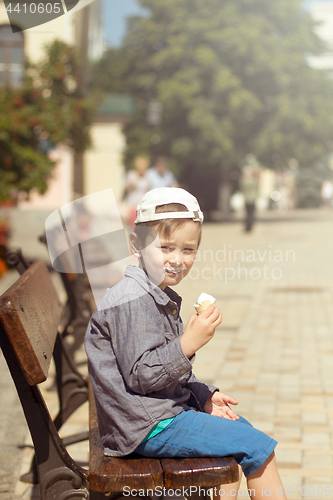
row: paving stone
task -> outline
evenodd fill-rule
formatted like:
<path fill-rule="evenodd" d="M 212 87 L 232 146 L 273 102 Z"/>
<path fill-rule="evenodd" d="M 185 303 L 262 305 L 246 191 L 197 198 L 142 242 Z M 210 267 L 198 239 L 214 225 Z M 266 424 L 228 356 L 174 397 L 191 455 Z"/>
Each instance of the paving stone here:
<path fill-rule="evenodd" d="M 9 374 L 7 365 L 1 352 L 0 355 L 0 449 L 0 500 L 16 500 L 14 496 L 15 487 L 19 479 L 20 465 L 22 458 L 22 447 L 27 431 L 27 427 L 21 406 L 13 383 Z"/>
<path fill-rule="evenodd" d="M 304 424 L 317 424 L 321 425 L 323 424 L 327 424 L 327 416 L 325 413 L 316 411 L 303 411 L 302 414 L 302 420 Z"/>
<path fill-rule="evenodd" d="M 324 450 L 330 449 L 331 444 L 330 435 L 329 433 L 321 432 L 303 432 L 302 441 L 303 443 L 308 444 L 315 446 L 319 446 Z"/>

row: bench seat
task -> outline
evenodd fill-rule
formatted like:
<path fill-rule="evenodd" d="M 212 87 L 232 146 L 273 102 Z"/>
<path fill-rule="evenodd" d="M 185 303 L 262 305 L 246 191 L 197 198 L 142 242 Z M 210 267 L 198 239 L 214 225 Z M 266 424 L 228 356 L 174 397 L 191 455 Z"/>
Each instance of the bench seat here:
<path fill-rule="evenodd" d="M 91 487 L 94 491 L 107 493 L 111 491 L 116 492 L 122 492 L 125 487 L 137 490 L 153 490 L 157 488 L 166 488 L 167 490 L 193 487 L 210 488 L 224 484 L 236 482 L 238 478 L 238 465 L 233 457 L 217 458 L 173 458 L 155 459 L 142 457 L 134 454 L 124 458 L 104 456 L 103 449 L 99 433 L 95 401 L 92 390 L 90 385 L 89 389 L 90 417 L 90 469 L 89 474 Z"/>

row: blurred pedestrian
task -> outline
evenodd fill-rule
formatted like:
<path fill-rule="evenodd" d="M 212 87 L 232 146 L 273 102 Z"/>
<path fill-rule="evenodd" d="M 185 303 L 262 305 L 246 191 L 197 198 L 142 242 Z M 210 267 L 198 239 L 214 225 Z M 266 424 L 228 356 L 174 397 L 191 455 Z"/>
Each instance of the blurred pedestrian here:
<path fill-rule="evenodd" d="M 255 206 L 258 195 L 259 185 L 259 179 L 260 171 L 256 160 L 254 155 L 247 155 L 246 161 L 241 178 L 240 183 L 240 187 L 242 192 L 244 196 L 246 213 L 245 222 L 245 231 L 250 232 L 253 226 L 255 214 Z"/>
<path fill-rule="evenodd" d="M 333 185 L 331 181 L 327 179 L 322 183 L 321 193 L 323 206 L 326 208 L 330 208 L 332 206 L 333 192 Z"/>
<path fill-rule="evenodd" d="M 178 183 L 172 172 L 168 168 L 168 159 L 164 156 L 158 156 L 155 161 L 153 167 L 149 169 L 147 173 L 150 183 L 150 189 L 165 187 L 178 187 Z"/>
<path fill-rule="evenodd" d="M 124 190 L 124 201 L 127 213 L 127 221 L 130 226 L 134 225 L 134 221 L 136 217 L 136 208 L 138 203 L 147 191 L 151 190 L 151 183 L 148 174 L 148 170 L 150 163 L 149 157 L 145 155 L 139 155 L 134 160 L 134 169 L 129 170 L 126 176 Z"/>

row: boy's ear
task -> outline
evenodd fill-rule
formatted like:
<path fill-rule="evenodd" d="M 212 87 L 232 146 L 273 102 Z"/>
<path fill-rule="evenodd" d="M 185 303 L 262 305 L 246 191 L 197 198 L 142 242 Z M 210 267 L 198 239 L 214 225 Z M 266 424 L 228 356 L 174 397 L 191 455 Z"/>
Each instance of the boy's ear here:
<path fill-rule="evenodd" d="M 140 243 L 138 237 L 135 233 L 131 233 L 129 236 L 130 247 L 133 254 L 137 257 L 141 257 L 141 248 Z"/>

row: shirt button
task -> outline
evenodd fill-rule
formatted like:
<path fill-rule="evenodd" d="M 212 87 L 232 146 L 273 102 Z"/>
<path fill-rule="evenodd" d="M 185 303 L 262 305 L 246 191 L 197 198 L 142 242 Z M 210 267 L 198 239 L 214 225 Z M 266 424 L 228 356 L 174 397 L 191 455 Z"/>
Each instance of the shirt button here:
<path fill-rule="evenodd" d="M 177 313 L 177 309 L 174 309 L 172 312 L 173 316 L 174 315 Z"/>
<path fill-rule="evenodd" d="M 180 374 L 181 372 L 181 376 L 182 375 L 186 373 L 186 370 L 181 370 Z"/>

